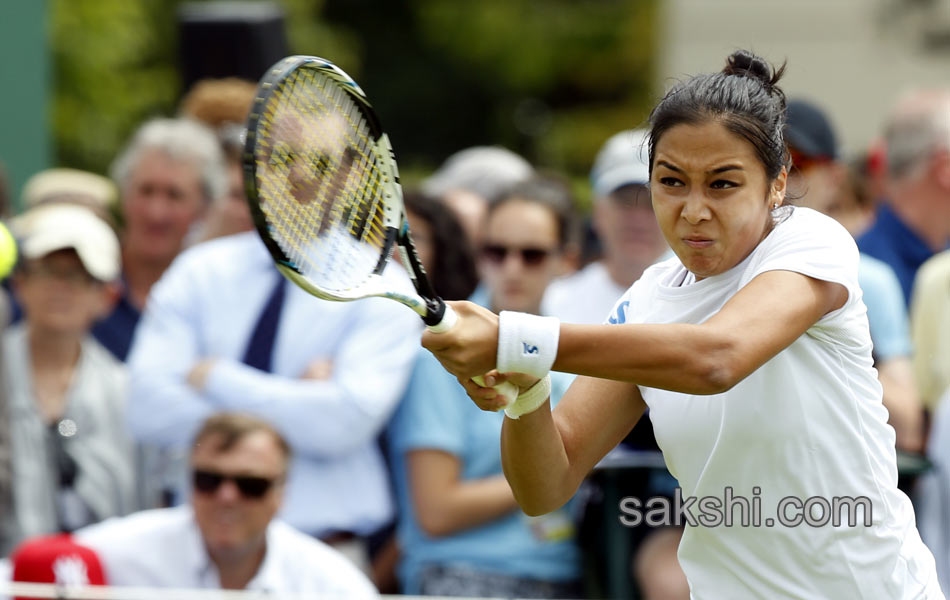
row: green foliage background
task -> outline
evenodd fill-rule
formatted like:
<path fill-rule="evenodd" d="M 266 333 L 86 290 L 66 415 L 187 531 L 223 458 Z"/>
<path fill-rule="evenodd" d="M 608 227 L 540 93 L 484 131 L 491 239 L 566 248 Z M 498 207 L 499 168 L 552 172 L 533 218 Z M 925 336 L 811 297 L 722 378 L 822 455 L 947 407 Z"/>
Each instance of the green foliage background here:
<path fill-rule="evenodd" d="M 454 0 L 282 0 L 291 52 L 329 57 L 355 77 L 370 96 L 392 138 L 402 169 L 410 181 L 435 167 L 452 152 L 474 144 L 500 144 L 520 152 L 538 166 L 563 172 L 576 179 L 583 196 L 587 171 L 599 145 L 616 130 L 642 125 L 651 104 L 658 0 L 479 0 L 471 3 Z M 49 0 L 54 77 L 53 136 L 57 164 L 103 172 L 135 126 L 149 116 L 173 114 L 181 94 L 176 13 L 181 0 Z"/>

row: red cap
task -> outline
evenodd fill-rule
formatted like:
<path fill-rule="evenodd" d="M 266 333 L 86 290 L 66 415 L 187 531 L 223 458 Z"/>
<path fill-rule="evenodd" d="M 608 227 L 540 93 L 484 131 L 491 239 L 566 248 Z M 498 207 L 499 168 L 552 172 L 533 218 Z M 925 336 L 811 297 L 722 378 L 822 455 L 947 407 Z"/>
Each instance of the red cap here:
<path fill-rule="evenodd" d="M 21 543 L 10 556 L 13 568 L 13 582 L 52 583 L 69 586 L 88 585 L 105 585 L 106 581 L 101 563 L 93 549 L 77 544 L 69 534 L 60 534 L 32 538 Z"/>

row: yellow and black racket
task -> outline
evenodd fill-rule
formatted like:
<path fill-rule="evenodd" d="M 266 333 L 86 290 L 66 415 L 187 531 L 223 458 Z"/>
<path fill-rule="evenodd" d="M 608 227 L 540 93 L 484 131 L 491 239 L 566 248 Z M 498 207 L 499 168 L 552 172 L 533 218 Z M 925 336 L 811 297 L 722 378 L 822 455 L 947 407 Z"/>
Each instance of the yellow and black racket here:
<path fill-rule="evenodd" d="M 376 296 L 393 299 L 415 310 L 432 331 L 448 331 L 458 318 L 432 288 L 413 246 L 405 212 L 395 157 L 388 138 L 361 87 L 341 69 L 328 60 L 311 56 L 290 56 L 278 62 L 262 77 L 248 123 L 243 161 L 246 193 L 256 228 L 281 272 L 297 285 L 317 297 L 333 301 L 347 301 Z M 397 246 L 415 290 L 397 289 L 382 273 Z"/>

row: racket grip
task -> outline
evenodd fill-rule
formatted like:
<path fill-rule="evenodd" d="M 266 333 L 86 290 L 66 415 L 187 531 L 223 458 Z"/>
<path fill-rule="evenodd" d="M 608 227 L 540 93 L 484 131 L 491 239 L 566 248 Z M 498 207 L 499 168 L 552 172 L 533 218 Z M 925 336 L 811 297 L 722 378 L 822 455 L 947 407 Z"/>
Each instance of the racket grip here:
<path fill-rule="evenodd" d="M 441 321 L 435 325 L 426 326 L 432 333 L 443 333 L 448 331 L 454 327 L 458 321 L 457 313 L 447 304 L 444 304 L 444 312 Z M 519 394 L 519 390 L 518 386 L 508 381 L 496 385 L 493 389 L 507 399 L 507 404 L 510 404 L 516 400 Z M 471 379 L 479 386 L 486 387 L 482 376 L 476 376 Z"/>
<path fill-rule="evenodd" d="M 457 312 L 456 314 L 449 304 L 443 304 L 444 310 L 441 320 L 436 325 L 428 325 L 426 328 L 434 333 L 443 333 L 448 331 L 454 327 L 458 320 Z"/>

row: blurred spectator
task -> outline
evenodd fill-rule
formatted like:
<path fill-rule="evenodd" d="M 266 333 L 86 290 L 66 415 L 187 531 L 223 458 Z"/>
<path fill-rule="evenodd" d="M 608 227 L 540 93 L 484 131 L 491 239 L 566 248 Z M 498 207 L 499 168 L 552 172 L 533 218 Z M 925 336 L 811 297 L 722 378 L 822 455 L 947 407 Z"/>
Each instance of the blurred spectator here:
<path fill-rule="evenodd" d="M 124 367 L 88 334 L 92 323 L 109 310 L 113 297 L 107 285 L 118 277 L 120 269 L 118 240 L 110 227 L 84 206 L 50 205 L 33 208 L 27 218 L 30 224 L 21 246 L 22 260 L 13 279 L 14 289 L 24 311 L 24 319 L 3 333 L 4 399 L 8 405 L 13 471 L 14 512 L 4 516 L 15 520 L 19 537 L 71 530 L 107 517 L 124 514 L 134 508 L 135 485 L 130 442 L 125 423 L 126 377 Z"/>
<path fill-rule="evenodd" d="M 858 277 L 867 311 L 873 345 L 873 355 L 884 394 L 883 401 L 889 412 L 889 419 L 897 434 L 897 447 L 917 453 L 923 449 L 924 437 L 923 412 L 914 377 L 911 359 L 911 346 L 907 312 L 899 282 L 893 271 L 886 263 L 863 253 L 860 258 Z M 793 164 L 788 180 L 788 192 L 794 203 L 820 211 L 846 224 L 861 221 L 851 216 L 862 210 L 854 198 L 846 165 L 840 161 L 836 135 L 828 118 L 818 106 L 805 100 L 791 99 L 787 106 L 786 139 Z"/>
<path fill-rule="evenodd" d="M 648 159 L 646 155 L 645 130 L 627 130 L 614 135 L 603 145 L 596 158 L 590 175 L 594 195 L 593 226 L 602 247 L 602 258 L 572 275 L 553 282 L 546 293 L 541 309 L 543 314 L 556 316 L 566 323 L 601 323 L 607 317 L 617 300 L 640 276 L 645 269 L 670 251 L 655 220 L 650 197 Z"/>
<path fill-rule="evenodd" d="M 480 247 L 480 236 L 488 203 L 507 191 L 514 184 L 533 177 L 534 169 L 524 158 L 500 146 L 476 146 L 459 151 L 447 158 L 444 162 L 423 184 L 423 192 L 442 201 L 454 211 L 474 249 Z"/>
<path fill-rule="evenodd" d="M 115 215 L 117 196 L 116 188 L 110 179 L 94 173 L 64 168 L 52 168 L 35 173 L 25 183 L 21 197 L 25 211 L 10 220 L 10 230 L 16 238 L 21 239 L 27 236 L 32 219 L 44 211 L 32 209 L 53 205 L 64 204 L 81 206 L 89 209 L 110 225 L 115 226 Z M 21 308 L 13 297 L 7 322 L 20 320 L 22 313 Z M 115 293 L 121 288 L 117 282 L 109 282 L 108 286 Z"/>
<path fill-rule="evenodd" d="M 437 294 L 445 300 L 463 300 L 471 295 L 478 283 L 478 276 L 475 265 L 472 249 L 464 242 L 465 234 L 454 214 L 449 208 L 435 199 L 417 192 L 406 192 L 404 200 L 413 242 L 420 260 Z"/>
<path fill-rule="evenodd" d="M 924 541 L 933 552 L 942 589 L 950 589 L 950 476 L 950 361 L 950 251 L 943 251 L 921 265 L 915 281 L 911 311 L 912 332 L 915 349 L 914 366 L 923 401 L 932 414 L 930 434 L 927 445 L 927 455 L 935 467 L 920 477 L 915 499 L 920 533 Z"/>
<path fill-rule="evenodd" d="M 294 463 L 281 516 L 301 531 L 350 549 L 358 563 L 365 563 L 371 537 L 394 517 L 393 502 L 385 463 L 376 440 L 402 393 L 419 346 L 421 322 L 412 311 L 390 300 L 375 298 L 351 302 L 329 302 L 316 299 L 282 277 L 257 233 L 247 232 L 207 241 L 184 252 L 153 288 L 129 358 L 131 375 L 130 418 L 133 435 L 141 442 L 162 447 L 169 463 L 162 471 L 163 485 L 172 492 L 170 501 L 180 501 L 184 484 L 184 453 L 196 428 L 208 415 L 221 410 L 248 412 L 266 418 L 286 437 L 294 451 Z M 399 265 L 391 265 L 384 274 L 406 287 L 409 280 Z"/>
<path fill-rule="evenodd" d="M 465 238 L 465 234 L 451 210 L 441 202 L 416 191 L 405 191 L 404 201 L 412 238 L 419 259 L 436 293 L 445 300 L 465 300 L 474 290 L 478 282 L 474 256 Z M 399 587 L 396 569 L 400 553 L 395 531 L 392 531 L 373 561 L 372 579 L 382 593 L 398 593 Z M 380 441 L 390 463 L 391 459 L 387 438 L 383 434 Z"/>
<path fill-rule="evenodd" d="M 911 308 L 912 339 L 914 346 L 914 371 L 924 405 L 931 410 L 935 409 L 938 401 L 950 388 L 950 251 L 944 251 L 925 262 L 919 270 L 915 283 Z"/>
<path fill-rule="evenodd" d="M 222 151 L 213 133 L 202 125 L 187 119 L 154 119 L 142 125 L 112 165 L 112 176 L 120 190 L 120 207 L 124 224 L 121 236 L 123 274 L 122 293 L 114 310 L 92 330 L 96 338 L 120 360 L 126 359 L 134 332 L 150 289 L 186 244 L 190 232 L 196 227 L 210 202 L 226 194 L 227 178 Z"/>
<path fill-rule="evenodd" d="M 871 160 L 869 151 L 854 157 L 848 161 L 846 168 L 846 175 L 842 184 L 836 203 L 833 207 L 834 216 L 849 232 L 853 237 L 858 238 L 873 224 L 876 207 L 871 170 Z"/>
<path fill-rule="evenodd" d="M 677 561 L 677 553 L 683 530 L 678 528 L 668 527 L 655 530 L 639 547 L 633 560 L 633 575 L 639 591 L 639 600 L 690 600 L 690 592 L 688 582 Z"/>
<path fill-rule="evenodd" d="M 227 160 L 228 180 L 228 194 L 213 198 L 199 238 L 205 240 L 253 229 L 253 224 L 245 196 L 243 170 L 241 157 L 243 150 L 246 121 L 256 95 L 257 84 L 237 78 L 207 79 L 198 81 L 181 101 L 180 114 L 200 121 L 215 131 L 224 151 Z"/>
<path fill-rule="evenodd" d="M 13 556 L 12 572 L 19 581 L 48 579 L 48 570 L 43 563 L 77 552 L 95 579 L 108 579 L 108 585 L 171 588 L 246 589 L 280 595 L 298 594 L 326 598 L 373 598 L 378 595 L 366 577 L 335 551 L 274 518 L 281 504 L 290 460 L 290 449 L 278 432 L 262 420 L 238 414 L 218 414 L 206 420 L 194 440 L 190 460 L 193 493 L 189 506 L 146 511 L 122 518 L 112 519 L 73 533 L 74 544 L 62 539 L 32 541 Z"/>
<path fill-rule="evenodd" d="M 875 223 L 857 240 L 861 251 L 885 262 L 891 266 L 900 281 L 906 305 L 910 305 L 913 281 L 918 268 L 935 253 L 945 249 L 950 239 L 950 131 L 950 90 L 946 89 L 916 90 L 903 97 L 894 108 L 885 131 L 888 198 L 879 206 Z"/>
<path fill-rule="evenodd" d="M 392 451 L 401 506 L 399 533 L 404 555 L 400 569 L 405 594 L 420 594 L 533 598 L 579 597 L 580 556 L 573 539 L 573 525 L 566 507 L 542 517 L 529 518 L 520 511 L 502 471 L 498 441 L 504 413 L 483 413 L 470 401 L 456 379 L 443 369 L 431 354 L 425 353 L 419 356 L 407 394 L 392 424 Z M 570 230 L 571 202 L 569 193 L 558 184 L 542 179 L 519 183 L 490 206 L 482 236 L 483 244 L 479 259 L 492 310 L 513 310 L 537 313 L 544 289 L 559 271 L 562 250 Z M 552 372 L 555 402 L 566 389 L 572 377 Z"/>
<path fill-rule="evenodd" d="M 950 589 L 950 499 L 950 441 L 950 390 L 946 390 L 932 405 L 932 413 L 931 426 L 927 443 L 927 455 L 933 467 L 919 477 L 914 502 L 918 528 L 922 539 L 934 556 L 939 582 L 942 589 Z M 946 322 L 941 324 L 945 333 Z M 946 296 L 946 288 L 942 291 Z"/>

